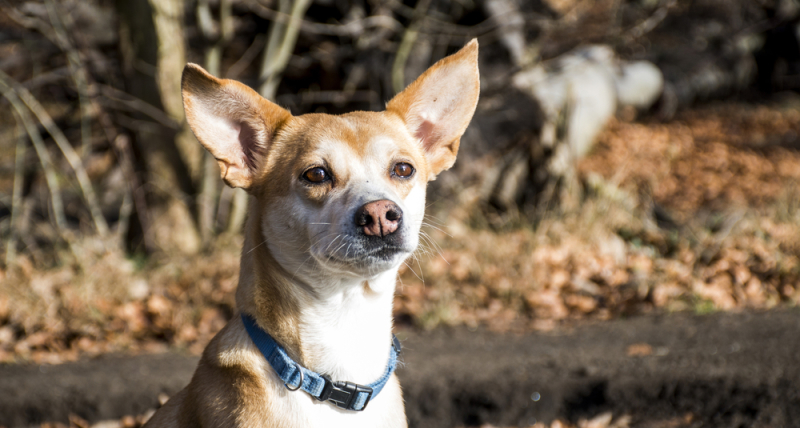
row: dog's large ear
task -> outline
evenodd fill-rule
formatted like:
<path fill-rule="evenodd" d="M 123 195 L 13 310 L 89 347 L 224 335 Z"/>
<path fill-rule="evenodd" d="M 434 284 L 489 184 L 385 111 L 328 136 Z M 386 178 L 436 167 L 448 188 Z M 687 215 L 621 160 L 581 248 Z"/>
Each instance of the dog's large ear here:
<path fill-rule="evenodd" d="M 478 41 L 474 39 L 456 53 L 437 62 L 404 90 L 393 98 L 387 105 L 387 111 L 399 114 L 403 119 L 410 133 L 420 141 L 426 153 L 430 170 L 429 180 L 434 179 L 438 173 L 449 168 L 454 164 L 461 137 L 469 124 L 477 105 L 480 87 L 478 65 Z"/>
<path fill-rule="evenodd" d="M 199 141 L 219 162 L 221 178 L 231 187 L 249 188 L 253 183 L 254 175 L 279 127 L 291 116 L 289 112 L 265 99 L 252 89 L 236 81 L 216 78 L 196 64 L 188 64 L 184 69 L 182 77 L 182 93 L 184 107 L 188 123 Z"/>

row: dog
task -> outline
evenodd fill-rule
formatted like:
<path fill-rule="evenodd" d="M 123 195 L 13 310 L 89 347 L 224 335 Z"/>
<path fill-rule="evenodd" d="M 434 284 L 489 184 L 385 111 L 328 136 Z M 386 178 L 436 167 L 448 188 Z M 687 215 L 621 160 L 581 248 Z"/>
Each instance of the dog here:
<path fill-rule="evenodd" d="M 182 75 L 182 93 L 187 120 L 197 139 L 217 160 L 225 184 L 245 189 L 250 196 L 236 297 L 237 315 L 214 337 L 204 351 L 191 382 L 153 415 L 146 427 L 407 427 L 400 385 L 394 372 L 400 345 L 392 337 L 392 303 L 399 266 L 416 250 L 424 214 L 427 183 L 454 164 L 461 138 L 473 116 L 479 96 L 478 43 L 474 39 L 457 52 L 437 62 L 388 103 L 384 112 L 357 111 L 341 115 L 311 114 L 295 116 L 239 82 L 214 78 L 198 65 L 187 64 Z"/>

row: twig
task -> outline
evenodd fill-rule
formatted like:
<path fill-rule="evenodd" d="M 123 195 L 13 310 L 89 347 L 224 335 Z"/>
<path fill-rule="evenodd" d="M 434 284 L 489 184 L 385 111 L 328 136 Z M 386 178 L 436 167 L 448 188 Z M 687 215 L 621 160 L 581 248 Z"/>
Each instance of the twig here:
<path fill-rule="evenodd" d="M 277 97 L 278 102 L 296 103 L 305 105 L 322 103 L 343 104 L 349 102 L 373 102 L 379 98 L 376 92 L 369 90 L 345 90 L 343 91 L 308 91 L 297 94 L 287 94 Z"/>
<path fill-rule="evenodd" d="M 271 9 L 254 0 L 249 0 L 247 4 L 252 12 L 261 17 L 272 21 L 284 24 L 290 21 L 299 21 L 301 31 L 312 34 L 329 35 L 343 37 L 358 37 L 368 29 L 377 28 L 384 28 L 397 33 L 401 32 L 405 29 L 402 24 L 391 16 L 387 15 L 375 15 L 341 24 L 327 24 L 292 18 L 289 14 Z M 471 27 L 459 25 L 428 15 L 420 17 L 419 33 L 453 36 L 468 38 L 484 36 L 505 26 L 517 24 L 508 23 L 500 19 L 488 19 Z M 413 17 L 413 9 L 397 1 L 393 1 L 388 5 L 408 18 Z M 526 14 L 526 22 L 550 20 L 537 14 Z"/>
<path fill-rule="evenodd" d="M 101 93 L 106 99 L 125 106 L 131 111 L 135 111 L 143 114 L 151 118 L 160 124 L 171 129 L 179 129 L 180 125 L 177 123 L 162 110 L 130 94 L 110 86 L 101 84 L 96 84 L 100 89 Z"/>
<path fill-rule="evenodd" d="M 258 54 L 264 47 L 265 37 L 263 34 L 257 34 L 252 43 L 244 53 L 239 60 L 229 67 L 226 73 L 226 78 L 233 79 L 239 76 L 252 62 L 256 58 Z"/>
<path fill-rule="evenodd" d="M 290 11 L 292 19 L 286 24 L 275 22 L 271 30 L 260 73 L 261 84 L 259 90 L 262 96 L 268 99 L 274 99 L 281 74 L 287 65 L 295 46 L 299 32 L 301 19 L 310 5 L 311 0 L 281 0 L 279 4 L 282 12 Z"/>
<path fill-rule="evenodd" d="M 223 186 L 220 192 L 219 200 L 215 220 L 215 225 L 218 231 L 224 229 L 228 222 L 233 196 L 234 198 L 234 189 L 227 186 Z"/>
<path fill-rule="evenodd" d="M 512 26 L 518 26 L 514 19 L 507 19 L 508 13 L 498 14 L 475 25 L 471 26 L 462 26 L 445 20 L 446 16 L 437 17 L 432 13 L 428 13 L 424 15 L 416 17 L 420 22 L 419 32 L 434 35 L 444 35 L 456 37 L 470 38 L 475 37 L 484 37 L 495 31 L 501 30 L 505 27 Z M 387 3 L 392 10 L 409 19 L 415 19 L 414 10 L 416 9 L 405 5 L 397 0 L 392 0 Z M 524 22 L 548 22 L 553 20 L 540 14 L 534 13 L 527 13 L 523 15 Z"/>
<path fill-rule="evenodd" d="M 118 216 L 119 219 L 116 228 L 116 232 L 118 235 L 118 244 L 124 251 L 124 240 L 122 235 L 128 230 L 130 219 L 133 209 L 134 204 L 132 200 L 133 196 L 129 188 L 124 192 L 123 199 L 120 206 Z"/>
<path fill-rule="evenodd" d="M 41 19 L 27 16 L 14 7 L 10 5 L 7 1 L 3 1 L 2 11 L 3 11 L 5 15 L 18 24 L 26 28 L 38 31 L 55 44 L 58 45 L 55 34 L 53 33 L 53 29 L 47 23 Z"/>
<path fill-rule="evenodd" d="M 628 42 L 633 41 L 641 37 L 655 29 L 668 15 L 669 9 L 673 8 L 677 3 L 677 0 L 668 0 L 666 4 L 660 7 L 649 17 L 627 31 L 625 38 Z"/>
<path fill-rule="evenodd" d="M 19 237 L 24 246 L 23 250 L 33 259 L 34 263 L 41 265 L 45 260 L 45 256 L 36 241 L 34 234 L 30 233 L 31 225 L 33 221 L 33 213 L 35 206 L 35 202 L 34 198 L 28 198 L 22 200 L 22 215 L 20 216 L 19 227 Z"/>
<path fill-rule="evenodd" d="M 219 24 L 215 27 L 208 0 L 199 0 L 197 4 L 197 13 L 199 26 L 203 35 L 212 45 L 206 50 L 205 67 L 213 75 L 219 75 L 222 52 L 233 36 L 232 7 L 230 0 L 220 0 Z M 219 191 L 219 171 L 216 160 L 209 152 L 204 151 L 202 164 L 201 191 L 197 201 L 197 208 L 200 230 L 200 234 L 204 244 L 208 244 L 211 238 L 215 233 L 215 212 Z"/>
<path fill-rule="evenodd" d="M 88 92 L 88 80 L 86 76 L 86 71 L 80 58 L 79 53 L 70 40 L 67 34 L 64 21 L 69 16 L 66 14 L 59 15 L 53 0 L 46 0 L 45 3 L 49 19 L 53 28 L 61 50 L 66 54 L 73 80 L 78 91 L 79 102 L 81 114 L 81 146 L 84 150 L 88 149 L 91 143 L 91 111 Z M 105 231 L 101 231 L 101 235 L 105 235 Z"/>
<path fill-rule="evenodd" d="M 15 151 L 15 158 L 11 207 L 10 234 L 6 249 L 6 265 L 8 266 L 14 263 L 16 256 L 16 250 L 19 227 L 19 223 L 20 212 L 22 208 L 22 197 L 24 159 L 26 150 L 24 134 L 25 132 L 20 125 L 20 121 L 15 114 L 17 141 Z"/>
<path fill-rule="evenodd" d="M 312 22 L 289 14 L 284 11 L 275 11 L 261 4 L 257 1 L 248 1 L 248 6 L 252 12 L 261 17 L 277 23 L 284 24 L 291 22 L 299 24 L 300 31 L 313 34 L 328 35 L 344 37 L 357 37 L 368 29 L 375 28 L 385 28 L 397 32 L 402 31 L 403 27 L 399 22 L 392 17 L 387 15 L 377 15 L 368 17 L 358 20 L 351 21 L 345 24 L 328 24 Z"/>
<path fill-rule="evenodd" d="M 64 66 L 45 72 L 40 73 L 33 77 L 23 82 L 20 82 L 23 86 L 29 90 L 34 90 L 44 85 L 53 84 L 61 81 L 69 77 L 70 71 L 68 66 Z"/>
<path fill-rule="evenodd" d="M 33 113 L 48 132 L 64 155 L 74 172 L 94 222 L 96 229 L 101 236 L 105 236 L 109 230 L 101 210 L 93 188 L 80 158 L 70 144 L 66 137 L 47 112 L 29 91 L 0 70 L 0 84 L 4 89 L 15 93 Z"/>
<path fill-rule="evenodd" d="M 29 112 L 25 107 L 15 92 L 4 83 L 0 82 L 0 90 L 5 98 L 10 102 L 15 112 L 15 118 L 22 123 L 30 138 L 45 173 L 45 177 L 51 197 L 51 204 L 53 212 L 53 216 L 59 235 L 62 235 L 66 229 L 66 221 L 57 176 L 48 152 L 36 126 L 34 124 Z"/>
<path fill-rule="evenodd" d="M 123 134 L 118 134 L 110 141 L 115 150 L 116 155 L 120 162 L 121 167 L 129 187 L 128 191 L 131 195 L 133 199 L 133 203 L 141 226 L 144 244 L 146 251 L 151 252 L 155 249 L 146 198 L 144 190 L 141 185 L 138 177 L 134 168 L 134 157 L 129 138 Z M 125 225 L 119 224 L 117 231 L 121 238 L 127 229 L 122 227 Z M 110 118 L 101 114 L 101 124 L 107 121 L 110 128 Z M 112 138 L 110 133 L 112 128 L 107 131 L 108 139 Z"/>
<path fill-rule="evenodd" d="M 411 51 L 419 33 L 419 29 L 423 18 L 429 7 L 430 0 L 419 0 L 414 10 L 414 17 L 411 23 L 404 33 L 399 47 L 393 63 L 391 72 L 393 88 L 396 94 L 403 90 L 405 86 L 405 66 Z"/>

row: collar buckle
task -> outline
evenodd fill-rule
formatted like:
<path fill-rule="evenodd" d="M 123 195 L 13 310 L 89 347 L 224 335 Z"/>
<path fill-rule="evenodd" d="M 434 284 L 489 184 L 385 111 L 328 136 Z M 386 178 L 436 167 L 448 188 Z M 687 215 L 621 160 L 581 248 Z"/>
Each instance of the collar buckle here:
<path fill-rule="evenodd" d="M 317 400 L 322 401 L 329 401 L 338 407 L 343 409 L 357 411 L 363 411 L 367 406 L 373 394 L 373 388 L 345 381 L 332 381 L 328 375 L 322 375 L 325 384 L 321 393 Z M 360 409 L 355 408 L 358 398 L 361 393 L 367 394 L 364 402 Z"/>

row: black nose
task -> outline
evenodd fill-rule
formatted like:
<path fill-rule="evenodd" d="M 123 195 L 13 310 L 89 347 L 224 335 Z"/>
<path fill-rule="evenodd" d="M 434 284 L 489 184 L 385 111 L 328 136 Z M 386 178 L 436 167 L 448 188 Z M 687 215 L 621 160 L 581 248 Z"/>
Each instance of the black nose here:
<path fill-rule="evenodd" d="M 402 216 L 402 210 L 394 202 L 387 200 L 379 200 L 364 204 L 355 213 L 354 221 L 356 226 L 363 229 L 364 233 L 369 236 L 378 236 L 382 238 L 395 232 L 398 228 L 401 222 Z"/>

